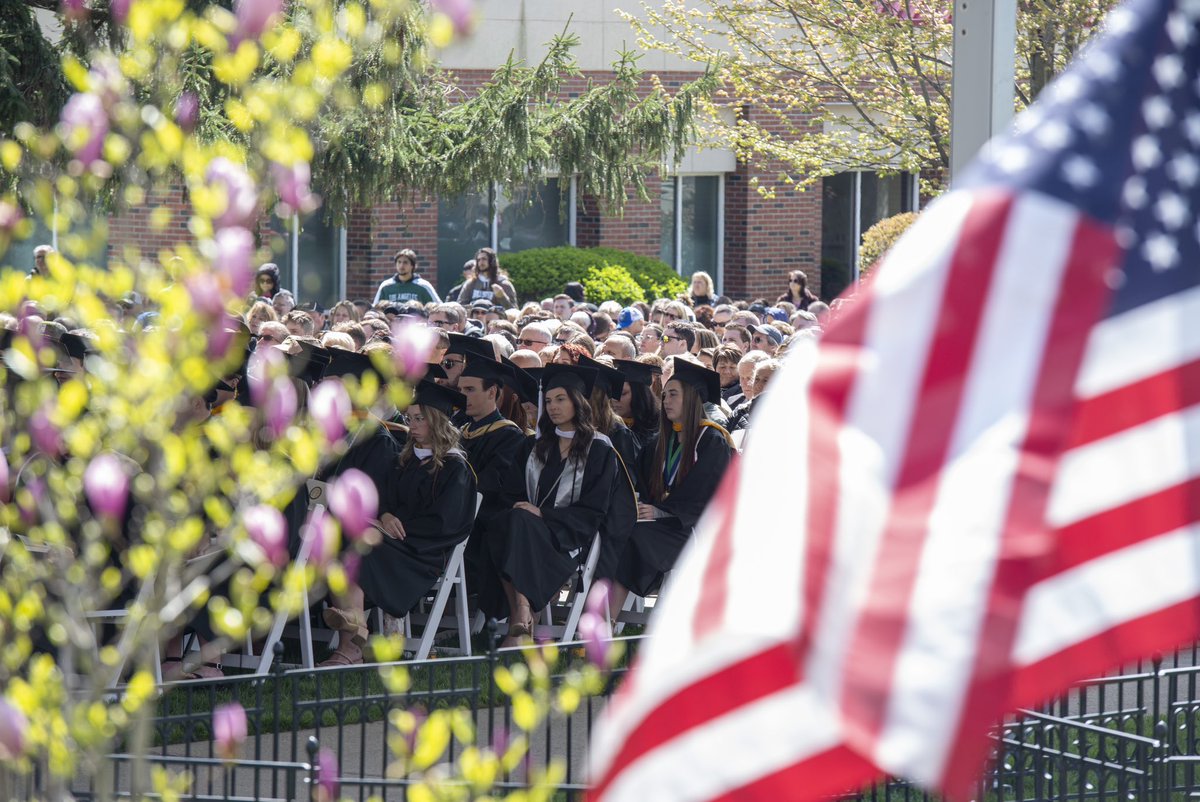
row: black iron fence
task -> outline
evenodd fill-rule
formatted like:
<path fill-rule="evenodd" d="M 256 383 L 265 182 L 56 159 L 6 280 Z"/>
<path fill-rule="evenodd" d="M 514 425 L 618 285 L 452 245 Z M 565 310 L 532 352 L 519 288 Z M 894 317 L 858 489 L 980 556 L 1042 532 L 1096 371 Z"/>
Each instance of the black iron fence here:
<path fill-rule="evenodd" d="M 474 736 L 468 744 L 451 737 L 441 764 L 455 763 L 467 748 L 501 745 L 516 736 L 513 701 L 496 686 L 495 668 L 525 662 L 521 652 L 508 650 L 475 657 L 312 670 L 276 670 L 272 675 L 231 677 L 166 685 L 150 726 L 150 764 L 189 777 L 184 799 L 251 799 L 310 800 L 318 773 L 314 758 L 319 748 L 330 748 L 339 758 L 341 796 L 362 800 L 406 800 L 409 781 L 399 772 L 388 745 L 401 736 L 391 719 L 398 712 L 421 717 L 441 708 L 465 710 Z M 1039 710 L 1022 711 L 994 731 L 994 757 L 972 797 L 980 802 L 1172 802 L 1200 795 L 1200 668 L 1193 649 L 1112 676 L 1090 680 Z M 584 699 L 573 713 L 540 723 L 530 734 L 527 756 L 500 777 L 499 788 L 523 787 L 554 763 L 561 768 L 556 800 L 583 799 L 589 733 L 609 693 L 627 672 L 628 658 L 612 672 L 602 695 Z M 234 700 L 246 709 L 249 734 L 235 763 L 226 763 L 213 754 L 212 710 Z M 78 798 L 137 796 L 139 777 L 129 756 L 117 755 L 107 776 L 79 778 L 70 791 Z M 849 798 L 868 802 L 893 802 L 937 799 L 899 781 L 889 781 Z M 383 675 L 396 670 L 407 672 L 407 687 L 401 691 Z M 629 655 L 636 650 L 638 638 L 623 639 Z M 568 659 L 550 677 L 560 682 Z"/>

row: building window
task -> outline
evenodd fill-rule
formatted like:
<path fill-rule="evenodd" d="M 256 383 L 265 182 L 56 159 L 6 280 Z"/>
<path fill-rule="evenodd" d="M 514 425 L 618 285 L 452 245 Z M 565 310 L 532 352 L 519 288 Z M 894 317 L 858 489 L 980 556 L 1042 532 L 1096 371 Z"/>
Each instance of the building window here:
<path fill-rule="evenodd" d="M 273 217 L 271 227 L 280 237 L 274 259 L 280 270 L 281 286 L 292 291 L 299 303 L 317 302 L 327 309 L 343 298 L 345 293 L 346 244 L 344 228 L 329 225 L 318 212 L 303 218 L 293 216 L 285 221 Z"/>
<path fill-rule="evenodd" d="M 821 277 L 821 294 L 823 299 L 830 300 L 838 295 L 856 279 L 861 266 L 857 264 L 859 247 L 863 233 L 882 219 L 916 209 L 918 200 L 918 183 L 914 174 L 902 173 L 884 176 L 874 172 L 861 171 L 842 173 L 823 179 Z"/>
<path fill-rule="evenodd" d="M 662 215 L 660 259 L 675 268 L 681 276 L 686 277 L 697 271 L 704 271 L 714 278 L 719 293 L 723 284 L 723 264 L 724 224 L 723 215 L 724 175 L 694 175 L 669 178 L 663 181 L 660 198 L 660 206 Z"/>
<path fill-rule="evenodd" d="M 451 287 L 461 282 L 461 268 L 481 247 L 493 247 L 500 255 L 536 248 L 552 247 L 575 244 L 575 180 L 554 177 L 527 187 L 506 191 L 497 187 L 438 200 L 438 287 Z M 561 214 L 565 194 L 567 216 Z"/>

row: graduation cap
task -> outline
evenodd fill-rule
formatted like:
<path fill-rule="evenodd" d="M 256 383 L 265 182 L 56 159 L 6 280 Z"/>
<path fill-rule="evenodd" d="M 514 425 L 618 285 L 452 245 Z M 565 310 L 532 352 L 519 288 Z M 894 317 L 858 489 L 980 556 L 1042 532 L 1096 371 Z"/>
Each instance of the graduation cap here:
<path fill-rule="evenodd" d="M 603 388 L 612 399 L 620 400 L 626 379 L 624 375 L 618 370 L 588 357 L 584 356 L 579 359 L 579 364 L 590 368 L 594 368 L 597 372 L 596 385 Z"/>
<path fill-rule="evenodd" d="M 463 377 L 473 377 L 497 383 L 511 383 L 512 375 L 508 366 L 502 363 L 472 353 L 467 355 L 466 364 L 461 375 Z"/>
<path fill-rule="evenodd" d="M 542 376 L 542 392 L 546 393 L 553 389 L 560 388 L 576 388 L 585 398 L 589 397 L 597 378 L 597 369 L 578 365 L 552 364 L 544 368 Z"/>
<path fill-rule="evenodd" d="M 94 353 L 95 349 L 91 345 L 85 338 L 79 335 L 71 333 L 66 333 L 61 336 L 61 344 L 70 357 L 83 361 L 89 353 Z"/>
<path fill-rule="evenodd" d="M 703 402 L 716 404 L 720 402 L 720 377 L 717 372 L 683 359 L 675 359 L 672 379 L 688 384 L 698 392 Z"/>
<path fill-rule="evenodd" d="M 456 408 L 465 408 L 466 400 L 464 396 L 451 388 L 436 384 L 431 381 L 422 379 L 418 384 L 411 404 L 437 409 L 448 417 L 452 416 Z"/>
<path fill-rule="evenodd" d="M 537 404 L 539 379 L 542 368 L 524 369 L 518 366 L 509 359 L 502 357 L 501 361 L 509 368 L 509 385 L 521 400 L 528 403 Z M 535 370 L 538 375 L 534 375 Z"/>
<path fill-rule="evenodd" d="M 439 363 L 428 363 L 424 376 L 425 379 L 432 381 L 438 379 L 447 379 L 448 375 Z"/>
<path fill-rule="evenodd" d="M 614 364 L 616 369 L 625 377 L 625 381 L 634 384 L 640 384 L 652 386 L 655 376 L 663 374 L 660 366 L 633 360 L 615 360 Z"/>
<path fill-rule="evenodd" d="M 320 381 L 324 374 L 325 370 L 332 360 L 332 355 L 328 349 L 302 341 L 296 341 L 301 350 L 298 354 L 288 355 L 289 375 L 303 380 L 310 386 Z"/>
<path fill-rule="evenodd" d="M 496 360 L 495 350 L 491 342 L 480 338 L 468 336 L 454 332 L 448 333 L 450 343 L 446 354 L 452 354 L 471 355 L 494 361 Z"/>
<path fill-rule="evenodd" d="M 329 349 L 331 359 L 324 372 L 324 377 L 347 376 L 355 376 L 360 382 L 366 374 L 371 373 L 375 374 L 381 386 L 386 385 L 386 380 L 375 367 L 371 359 L 368 355 L 348 351 L 341 349 Z"/>

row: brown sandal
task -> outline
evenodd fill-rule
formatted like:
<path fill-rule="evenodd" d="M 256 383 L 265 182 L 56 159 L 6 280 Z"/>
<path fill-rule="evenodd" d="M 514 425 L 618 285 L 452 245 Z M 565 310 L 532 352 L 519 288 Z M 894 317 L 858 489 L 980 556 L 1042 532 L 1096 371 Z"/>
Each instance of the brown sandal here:
<path fill-rule="evenodd" d="M 501 643 L 499 648 L 512 648 L 521 645 L 522 641 L 531 637 L 533 625 L 533 620 L 522 622 L 516 622 L 509 625 L 508 631 L 507 635 Z"/>
<path fill-rule="evenodd" d="M 363 655 L 360 649 L 359 655 L 357 660 L 348 655 L 340 648 L 334 651 L 323 661 L 316 666 L 319 667 L 340 667 L 361 665 L 364 661 Z"/>
<path fill-rule="evenodd" d="M 323 612 L 323 619 L 326 625 L 337 631 L 348 634 L 355 645 L 361 648 L 366 645 L 369 632 L 367 628 L 364 614 L 355 614 L 333 607 L 327 607 Z"/>

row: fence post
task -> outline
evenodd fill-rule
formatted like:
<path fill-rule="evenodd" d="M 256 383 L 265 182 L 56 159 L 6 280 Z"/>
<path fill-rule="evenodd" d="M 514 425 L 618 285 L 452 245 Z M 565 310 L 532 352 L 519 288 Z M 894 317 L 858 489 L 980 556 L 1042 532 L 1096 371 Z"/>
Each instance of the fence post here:
<path fill-rule="evenodd" d="M 1152 798 L 1158 802 L 1170 802 L 1172 790 L 1172 783 L 1170 777 L 1170 764 L 1169 760 L 1171 749 L 1168 739 L 1169 735 L 1169 726 L 1165 720 L 1160 719 L 1156 724 L 1154 730 L 1154 736 L 1157 740 L 1158 744 L 1152 756 L 1153 766 L 1152 775 L 1154 788 L 1152 792 Z"/>
<path fill-rule="evenodd" d="M 310 802 L 316 799 L 316 791 L 320 778 L 319 776 L 320 770 L 318 759 L 319 748 L 319 742 L 315 736 L 310 736 L 307 741 L 306 746 L 306 750 L 308 755 L 309 773 L 309 798 Z"/>

